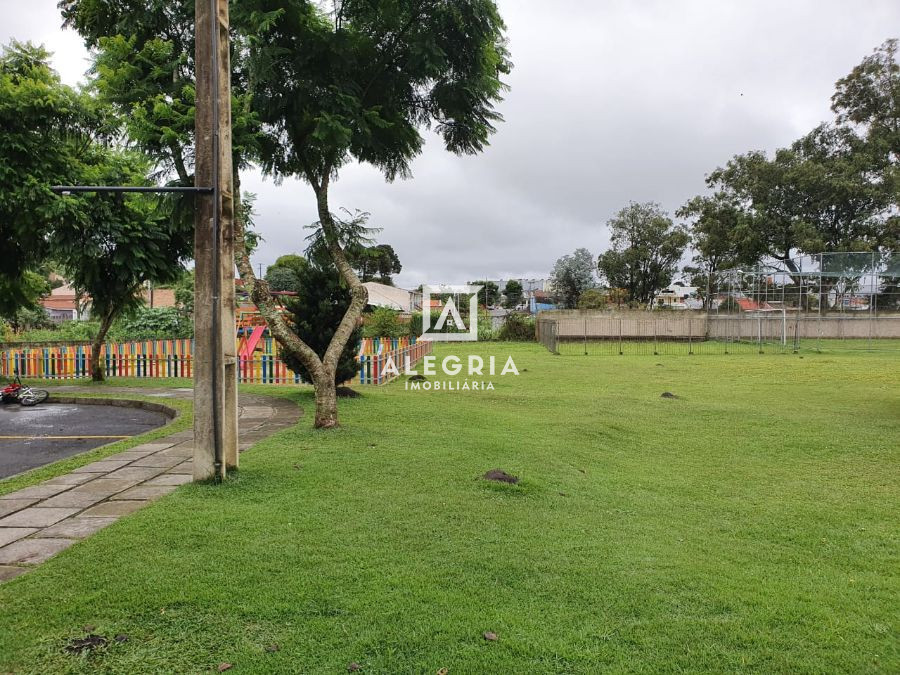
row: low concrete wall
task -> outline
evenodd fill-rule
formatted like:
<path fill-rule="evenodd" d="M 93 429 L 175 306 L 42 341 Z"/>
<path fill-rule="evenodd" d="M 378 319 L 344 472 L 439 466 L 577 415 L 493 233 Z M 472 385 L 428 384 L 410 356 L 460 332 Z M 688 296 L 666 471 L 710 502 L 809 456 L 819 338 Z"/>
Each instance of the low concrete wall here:
<path fill-rule="evenodd" d="M 735 336 L 755 336 L 760 333 L 764 336 L 781 335 L 783 331 L 788 337 L 834 339 L 883 339 L 900 338 L 900 316 L 883 316 L 879 317 L 859 316 L 823 316 L 809 315 L 799 318 L 789 315 L 785 317 L 723 317 L 709 316 L 708 335 L 711 339 Z"/>
<path fill-rule="evenodd" d="M 773 314 L 760 316 L 734 315 L 707 315 L 695 312 L 657 314 L 644 312 L 615 313 L 595 312 L 580 312 L 575 309 L 541 313 L 537 320 L 538 340 L 551 322 L 555 324 L 556 338 L 562 341 L 582 339 L 622 339 L 626 340 L 643 339 L 677 340 L 700 339 L 755 339 L 759 337 L 766 339 L 786 337 L 837 339 L 879 339 L 900 338 L 900 315 L 881 316 L 825 315 L 782 316 Z"/>
<path fill-rule="evenodd" d="M 701 338 L 706 336 L 707 324 L 706 317 L 692 318 L 688 317 L 666 318 L 637 318 L 633 316 L 621 317 L 565 318 L 557 320 L 557 339 L 568 340 L 575 338 L 604 339 L 653 339 L 655 335 L 661 339 L 676 339 Z"/>

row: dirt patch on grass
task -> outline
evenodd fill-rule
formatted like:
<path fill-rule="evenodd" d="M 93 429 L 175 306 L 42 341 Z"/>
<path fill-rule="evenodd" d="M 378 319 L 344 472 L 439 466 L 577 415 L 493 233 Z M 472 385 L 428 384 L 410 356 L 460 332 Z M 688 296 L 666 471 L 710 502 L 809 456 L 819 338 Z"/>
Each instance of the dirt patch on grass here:
<path fill-rule="evenodd" d="M 487 480 L 512 484 L 516 484 L 519 482 L 519 478 L 508 473 L 500 469 L 494 469 L 487 472 L 483 475 L 483 479 Z"/>
<path fill-rule="evenodd" d="M 64 650 L 71 654 L 78 654 L 87 651 L 89 652 L 94 649 L 104 647 L 108 644 L 107 638 L 100 635 L 90 634 L 83 638 L 76 638 L 69 641 Z"/>

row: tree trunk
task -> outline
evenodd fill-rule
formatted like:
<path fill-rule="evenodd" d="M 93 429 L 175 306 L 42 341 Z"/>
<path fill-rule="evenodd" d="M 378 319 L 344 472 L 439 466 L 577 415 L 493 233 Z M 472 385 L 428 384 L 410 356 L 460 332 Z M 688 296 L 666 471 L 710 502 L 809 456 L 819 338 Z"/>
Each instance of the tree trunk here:
<path fill-rule="evenodd" d="M 338 419 L 336 387 L 334 375 L 329 372 L 324 372 L 314 380 L 316 408 L 314 426 L 320 429 L 329 429 L 339 426 Z"/>
<path fill-rule="evenodd" d="M 292 331 L 277 308 L 265 281 L 256 279 L 244 241 L 244 221 L 242 211 L 237 207 L 241 204 L 239 175 L 235 171 L 234 184 L 235 216 L 234 220 L 235 240 L 235 260 L 239 273 L 247 291 L 265 320 L 272 335 L 284 351 L 302 361 L 311 375 L 316 393 L 315 428 L 333 428 L 338 426 L 336 396 L 334 379 L 335 367 L 328 368 L 314 351 Z"/>
<path fill-rule="evenodd" d="M 102 320 L 97 334 L 92 343 L 91 351 L 90 368 L 92 381 L 97 382 L 101 382 L 105 380 L 104 373 L 100 363 L 100 351 L 113 320 L 113 312 L 109 312 Z"/>
<path fill-rule="evenodd" d="M 368 300 L 368 293 L 347 259 L 345 253 L 341 248 L 333 219 L 328 204 L 329 173 L 325 172 L 321 182 L 317 183 L 310 176 L 316 196 L 318 213 L 328 247 L 338 272 L 347 284 L 351 294 L 351 302 L 332 338 L 321 362 L 332 373 L 336 372 L 338 361 L 349 339 L 357 325 Z"/>

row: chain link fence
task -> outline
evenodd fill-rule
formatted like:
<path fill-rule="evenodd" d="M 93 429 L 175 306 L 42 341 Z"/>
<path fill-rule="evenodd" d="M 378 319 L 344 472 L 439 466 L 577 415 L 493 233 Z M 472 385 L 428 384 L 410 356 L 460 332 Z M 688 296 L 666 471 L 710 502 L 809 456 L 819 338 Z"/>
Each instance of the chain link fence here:
<path fill-rule="evenodd" d="M 777 316 L 705 315 L 698 313 L 692 316 L 606 316 L 586 315 L 582 317 L 542 318 L 537 321 L 537 339 L 551 352 L 561 354 L 639 354 L 650 355 L 673 354 L 788 353 L 806 350 L 822 351 L 832 349 L 887 350 L 900 351 L 900 316 L 871 318 L 837 317 L 822 318 Z"/>
<path fill-rule="evenodd" d="M 544 312 L 537 318 L 537 339 L 555 354 L 690 354 L 779 353 L 830 349 L 887 350 L 900 352 L 900 256 L 889 253 L 836 253 L 805 256 L 746 269 L 727 270 L 713 275 L 694 301 L 699 310 L 657 310 L 625 313 L 589 312 Z"/>

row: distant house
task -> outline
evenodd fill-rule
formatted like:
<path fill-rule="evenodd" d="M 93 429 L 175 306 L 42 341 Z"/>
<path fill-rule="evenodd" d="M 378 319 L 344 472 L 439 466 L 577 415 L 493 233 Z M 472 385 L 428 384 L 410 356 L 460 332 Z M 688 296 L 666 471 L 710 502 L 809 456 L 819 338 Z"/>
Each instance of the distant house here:
<path fill-rule="evenodd" d="M 739 297 L 734 299 L 742 311 L 747 312 L 772 312 L 781 311 L 780 308 L 773 307 L 770 303 L 763 301 L 762 302 L 745 297 Z"/>
<path fill-rule="evenodd" d="M 522 287 L 522 301 L 519 307 L 521 309 L 526 309 L 530 304 L 536 293 L 548 293 L 552 291 L 552 281 L 548 278 L 512 278 L 508 279 L 500 279 L 495 282 L 502 293 L 505 291 L 506 286 L 509 281 L 516 281 L 520 283 Z"/>
<path fill-rule="evenodd" d="M 148 308 L 161 308 L 176 307 L 176 303 L 174 290 L 170 288 L 156 288 L 151 287 L 142 289 L 142 296 Z"/>
<path fill-rule="evenodd" d="M 84 299 L 80 302 L 75 290 L 69 284 L 64 284 L 52 290 L 50 294 L 41 300 L 41 304 L 46 311 L 51 321 L 59 323 L 72 320 L 86 319 L 90 317 L 87 308 L 89 301 Z"/>
<path fill-rule="evenodd" d="M 702 308 L 702 303 L 697 297 L 698 287 L 684 285 L 680 280 L 672 283 L 665 289 L 656 296 L 655 301 L 656 306 L 679 310 L 692 309 L 698 309 Z"/>
<path fill-rule="evenodd" d="M 835 307 L 845 311 L 868 311 L 870 308 L 868 296 L 855 294 L 839 294 L 833 289 L 828 296 L 828 302 L 831 307 Z"/>
<path fill-rule="evenodd" d="M 535 314 L 541 311 L 557 309 L 553 296 L 549 292 L 542 290 L 533 290 L 528 293 L 528 305 L 530 313 Z"/>
<path fill-rule="evenodd" d="M 368 290 L 368 305 L 378 307 L 385 307 L 407 313 L 411 313 L 421 308 L 422 300 L 421 294 L 396 287 L 376 282 L 364 282 L 363 286 Z"/>

